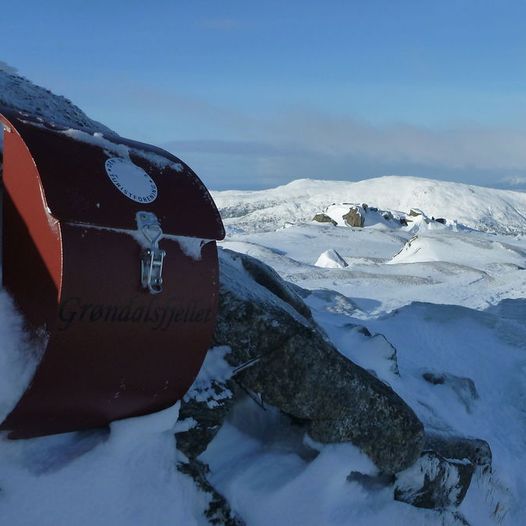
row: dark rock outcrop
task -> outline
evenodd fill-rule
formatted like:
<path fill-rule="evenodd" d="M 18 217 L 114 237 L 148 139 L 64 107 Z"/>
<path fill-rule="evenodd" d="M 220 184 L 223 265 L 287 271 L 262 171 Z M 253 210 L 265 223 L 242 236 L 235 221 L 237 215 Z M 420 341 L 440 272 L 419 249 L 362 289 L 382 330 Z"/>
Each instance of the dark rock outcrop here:
<path fill-rule="evenodd" d="M 289 417 L 296 427 L 300 425 L 316 442 L 327 443 L 350 441 L 362 449 L 379 467 L 379 476 L 372 479 L 354 473 L 349 480 L 373 487 L 393 484 L 395 499 L 420 507 L 439 509 L 454 509 L 464 498 L 475 469 L 491 469 L 491 451 L 484 441 L 452 437 L 424 436 L 422 425 L 413 412 L 391 388 L 340 354 L 315 323 L 297 288 L 285 282 L 270 268 L 254 258 L 226 250 L 220 250 L 220 281 L 219 314 L 211 356 L 220 352 L 230 372 L 222 378 L 210 378 L 206 385 L 196 384 L 181 403 L 177 445 L 188 460 L 180 465 L 180 469 L 194 478 L 203 491 L 209 492 L 212 505 L 207 511 L 209 517 L 224 517 L 237 522 L 227 503 L 206 480 L 207 467 L 198 458 L 214 437 L 234 405 L 248 393 L 257 403 L 274 407 Z M 442 376 L 430 374 L 426 381 L 440 385 Z M 370 332 L 364 332 L 365 337 L 374 338 Z"/>
<path fill-rule="evenodd" d="M 327 215 L 323 213 L 318 213 L 313 217 L 312 221 L 320 222 L 321 223 L 330 223 L 334 226 L 336 226 L 337 222 Z"/>
<path fill-rule="evenodd" d="M 308 320 L 312 321 L 312 315 L 310 310 L 301 297 L 294 288 L 280 277 L 275 270 L 255 258 L 248 256 L 241 256 L 243 268 L 250 276 L 254 281 L 269 291 L 281 300 L 289 305 L 302 316 Z"/>
<path fill-rule="evenodd" d="M 234 514 L 225 498 L 215 490 L 215 488 L 208 482 L 207 476 L 209 469 L 207 465 L 195 459 L 191 462 L 179 464 L 178 469 L 183 473 L 191 477 L 194 481 L 199 489 L 209 495 L 209 501 L 207 509 L 205 511 L 205 516 L 210 524 L 224 526 L 245 526 L 245 522 Z"/>
<path fill-rule="evenodd" d="M 426 436 L 424 450 L 432 450 L 447 458 L 458 459 L 460 460 L 467 459 L 475 466 L 482 468 L 483 472 L 491 470 L 492 460 L 492 453 L 489 445 L 485 440 L 462 437 L 452 436 L 446 436 L 430 434 Z"/>
<path fill-rule="evenodd" d="M 254 393 L 263 403 L 273 405 L 292 417 L 305 421 L 309 435 L 315 440 L 324 443 L 350 441 L 366 452 L 382 471 L 392 473 L 405 469 L 417 459 L 423 446 L 424 435 L 422 426 L 414 413 L 395 392 L 379 380 L 338 353 L 311 319 L 310 313 L 300 297 L 276 273 L 254 258 L 224 250 L 221 254 L 221 279 L 218 321 L 215 336 L 216 345 L 230 346 L 231 351 L 225 358 L 236 371 L 232 379 L 215 388 L 227 390 L 234 395 L 221 399 L 219 407 L 212 408 L 197 400 L 185 399 L 181 408 L 181 418 L 190 417 L 200 423 L 187 432 L 195 438 L 178 436 L 178 444 L 188 456 L 194 457 L 206 448 L 207 441 L 213 437 L 225 413 L 242 389 Z"/>
<path fill-rule="evenodd" d="M 395 499 L 417 507 L 435 509 L 446 509 L 460 505 L 469 487 L 475 466 L 466 460 L 463 461 L 445 458 L 433 451 L 428 451 L 421 456 L 416 463 L 407 470 L 399 474 L 396 482 L 394 495 Z"/>
<path fill-rule="evenodd" d="M 236 398 L 233 394 L 238 392 L 236 383 L 212 380 L 207 389 L 210 396 L 203 396 L 203 389 L 194 385 L 182 400 L 179 416 L 179 422 L 190 422 L 187 429 L 184 428 L 176 431 L 177 447 L 190 459 L 195 459 L 204 451 L 220 429 Z"/>
<path fill-rule="evenodd" d="M 362 228 L 365 223 L 365 214 L 363 208 L 356 206 L 351 207 L 347 213 L 342 216 L 342 218 L 345 222 L 346 225 L 353 227 L 357 227 Z"/>

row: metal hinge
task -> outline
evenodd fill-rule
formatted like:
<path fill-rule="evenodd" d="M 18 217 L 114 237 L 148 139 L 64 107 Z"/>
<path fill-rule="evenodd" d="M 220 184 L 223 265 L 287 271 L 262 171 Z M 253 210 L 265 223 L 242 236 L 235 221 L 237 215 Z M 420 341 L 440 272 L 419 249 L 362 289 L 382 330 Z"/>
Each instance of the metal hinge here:
<path fill-rule="evenodd" d="M 152 294 L 157 294 L 162 292 L 163 277 L 162 277 L 164 257 L 166 256 L 166 252 L 159 248 L 158 244 L 163 235 L 159 220 L 154 213 L 141 211 L 136 214 L 136 219 L 139 233 L 143 235 L 146 241 L 147 245 L 141 253 L 141 283 L 143 288 L 147 289 Z"/>

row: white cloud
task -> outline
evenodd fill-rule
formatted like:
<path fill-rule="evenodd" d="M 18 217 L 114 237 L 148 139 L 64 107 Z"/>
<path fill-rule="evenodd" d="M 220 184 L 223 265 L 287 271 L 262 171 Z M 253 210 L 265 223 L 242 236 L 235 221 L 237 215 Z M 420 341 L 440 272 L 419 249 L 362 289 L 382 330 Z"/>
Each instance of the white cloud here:
<path fill-rule="evenodd" d="M 500 182 L 505 185 L 507 186 L 514 187 L 526 187 L 526 176 L 522 176 L 515 175 L 502 178 Z"/>
<path fill-rule="evenodd" d="M 401 162 L 456 169 L 471 168 L 489 170 L 501 169 L 506 170 L 519 170 L 526 169 L 526 130 L 473 127 L 469 128 L 452 128 L 445 130 L 436 130 L 403 124 L 375 126 L 346 117 L 336 117 L 310 112 L 299 112 L 282 117 L 272 125 L 272 134 L 273 140 L 295 141 L 302 149 L 337 156 L 361 156 L 381 162 Z"/>

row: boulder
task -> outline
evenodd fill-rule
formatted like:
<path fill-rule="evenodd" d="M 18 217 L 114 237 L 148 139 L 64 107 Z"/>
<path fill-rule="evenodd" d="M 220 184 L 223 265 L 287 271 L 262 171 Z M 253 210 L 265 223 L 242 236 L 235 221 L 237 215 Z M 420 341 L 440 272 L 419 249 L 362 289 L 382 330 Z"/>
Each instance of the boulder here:
<path fill-rule="evenodd" d="M 210 520 L 239 522 L 230 509 L 228 504 L 207 481 L 207 467 L 198 457 L 207 447 L 234 406 L 249 394 L 257 403 L 274 407 L 317 442 L 326 443 L 350 441 L 362 449 L 379 467 L 379 475 L 372 478 L 354 473 L 348 479 L 369 487 L 393 486 L 394 498 L 418 507 L 454 510 L 463 500 L 475 469 L 491 470 L 491 452 L 486 442 L 462 437 L 425 436 L 422 425 L 414 413 L 390 387 L 339 353 L 316 324 L 301 296 L 308 293 L 282 280 L 271 268 L 252 257 L 219 249 L 220 279 L 219 313 L 214 346 L 209 352 L 205 366 L 211 361 L 215 364 L 210 371 L 202 371 L 192 388 L 182 402 L 176 432 L 177 446 L 185 458 L 178 468 L 193 477 L 200 488 L 209 494 L 210 507 L 206 512 Z M 426 381 L 439 385 L 455 378 L 428 372 Z M 363 334 L 375 349 L 380 335 L 373 335 L 365 329 Z M 470 391 L 471 382 L 459 382 L 464 387 Z"/>
<path fill-rule="evenodd" d="M 445 436 L 434 434 L 428 434 L 426 438 L 424 450 L 436 451 L 441 455 L 447 458 L 457 459 L 461 460 L 466 459 L 470 461 L 474 466 L 482 468 L 483 471 L 491 471 L 492 461 L 492 453 L 489 444 L 484 440 L 472 438 L 453 436 Z"/>
<path fill-rule="evenodd" d="M 336 226 L 337 222 L 327 215 L 323 213 L 318 213 L 313 217 L 312 221 L 320 222 L 321 223 L 330 223 L 334 226 Z"/>
<path fill-rule="evenodd" d="M 475 439 L 434 435 L 428 435 L 426 439 L 423 453 L 416 463 L 408 469 L 397 475 L 394 490 L 395 499 L 421 508 L 445 509 L 458 507 L 463 500 L 470 485 L 475 469 L 480 468 L 484 471 L 491 470 L 491 451 L 486 441 Z"/>
<path fill-rule="evenodd" d="M 220 286 L 219 313 L 215 337 L 216 346 L 229 346 L 230 352 L 224 358 L 234 370 L 231 378 L 213 385 L 221 399 L 214 408 L 200 396 L 189 394 L 182 403 L 180 418 L 194 418 L 196 425 L 177 435 L 178 445 L 188 457 L 195 457 L 204 450 L 219 428 L 224 416 L 241 392 L 249 392 L 264 404 L 272 405 L 293 418 L 305 423 L 306 432 L 315 440 L 324 443 L 351 441 L 365 452 L 384 473 L 395 473 L 408 467 L 418 458 L 423 446 L 424 436 L 422 425 L 414 413 L 395 392 L 382 382 L 340 354 L 313 321 L 310 312 L 298 294 L 271 269 L 254 258 L 226 250 L 220 250 Z"/>
<path fill-rule="evenodd" d="M 415 208 L 411 208 L 409 212 L 409 216 L 414 217 L 425 215 L 422 211 L 422 210 Z"/>
<path fill-rule="evenodd" d="M 352 227 L 357 227 L 361 228 L 364 227 L 365 221 L 365 211 L 362 207 L 356 206 L 352 206 L 346 214 L 342 215 L 342 219 L 344 220 L 346 225 Z"/>
<path fill-rule="evenodd" d="M 394 496 L 395 500 L 405 502 L 417 507 L 435 509 L 446 509 L 459 506 L 468 490 L 475 467 L 467 460 L 462 461 L 445 458 L 432 451 L 424 453 L 413 466 L 398 475 L 395 487 Z"/>

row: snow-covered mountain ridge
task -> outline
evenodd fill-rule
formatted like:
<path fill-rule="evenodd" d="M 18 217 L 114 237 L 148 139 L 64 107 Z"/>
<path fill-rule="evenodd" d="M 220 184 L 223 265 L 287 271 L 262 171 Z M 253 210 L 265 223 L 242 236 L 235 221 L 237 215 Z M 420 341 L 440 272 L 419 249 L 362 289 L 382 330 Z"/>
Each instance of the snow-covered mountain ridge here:
<path fill-rule="evenodd" d="M 414 177 L 387 176 L 355 182 L 301 179 L 272 189 L 253 191 L 219 191 L 211 192 L 227 226 L 234 226 L 249 232 L 274 230 L 288 223 L 310 221 L 314 215 L 334 203 L 364 203 L 387 210 L 408 213 L 412 207 L 420 209 L 428 216 L 441 217 L 478 230 L 506 234 L 526 233 L 526 193 Z"/>

